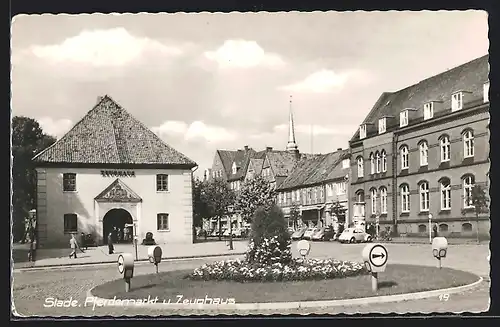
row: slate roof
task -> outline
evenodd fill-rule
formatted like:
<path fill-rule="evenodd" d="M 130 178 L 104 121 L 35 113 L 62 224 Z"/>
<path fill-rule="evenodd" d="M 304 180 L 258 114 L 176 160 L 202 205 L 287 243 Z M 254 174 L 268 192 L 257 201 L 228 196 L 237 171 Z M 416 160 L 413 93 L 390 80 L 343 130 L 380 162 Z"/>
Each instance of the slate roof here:
<path fill-rule="evenodd" d="M 365 119 L 362 124 L 369 123 L 374 124 L 377 128 L 367 133 L 367 138 L 378 133 L 378 119 L 387 116 L 395 117 L 387 122 L 387 130 L 399 128 L 399 113 L 406 108 L 412 108 L 417 109 L 415 118 L 409 120 L 409 125 L 423 121 L 423 105 L 431 101 L 442 101 L 442 108 L 441 112 L 434 111 L 434 118 L 451 113 L 451 95 L 458 91 L 467 91 L 472 93 L 470 102 L 478 102 L 482 100 L 483 92 L 483 86 L 488 80 L 489 69 L 488 60 L 489 56 L 486 55 L 437 75 L 433 76 L 415 84 L 395 92 L 384 92 Z M 359 140 L 359 128 L 351 140 L 352 141 Z M 466 101 L 463 108 L 467 107 Z"/>
<path fill-rule="evenodd" d="M 251 158 L 257 157 L 256 158 L 262 157 L 261 153 L 256 151 L 249 147 L 246 151 L 241 149 L 237 150 L 217 150 L 219 156 L 227 176 L 227 180 L 230 181 L 241 179 L 246 175 L 247 169 Z M 237 167 L 239 167 L 236 174 L 232 174 L 232 168 L 233 162 L 236 162 Z"/>
<path fill-rule="evenodd" d="M 82 164 L 94 164 L 181 165 L 189 167 L 196 167 L 196 163 L 184 155 L 163 142 L 157 135 L 132 116 L 106 94 L 76 125 L 59 140 L 33 158 L 35 163 Z"/>
<path fill-rule="evenodd" d="M 323 155 L 308 156 L 300 160 L 295 168 L 279 187 L 281 190 L 307 186 L 321 183 L 343 177 L 348 173 L 349 169 L 343 169 L 341 163 L 342 159 L 349 158 L 350 153 L 349 150 L 341 150 Z"/>
<path fill-rule="evenodd" d="M 256 158 L 251 158 L 250 161 L 254 170 L 254 172 L 256 175 L 260 175 L 261 171 L 262 171 L 264 159 Z"/>

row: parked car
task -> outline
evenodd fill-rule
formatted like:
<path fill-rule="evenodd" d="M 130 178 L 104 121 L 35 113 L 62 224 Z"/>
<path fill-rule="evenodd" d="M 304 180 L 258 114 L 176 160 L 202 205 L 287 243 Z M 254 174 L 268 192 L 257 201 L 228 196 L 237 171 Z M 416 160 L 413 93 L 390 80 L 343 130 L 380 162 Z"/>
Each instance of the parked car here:
<path fill-rule="evenodd" d="M 372 238 L 369 234 L 362 230 L 357 228 L 346 228 L 339 237 L 339 241 L 342 243 L 348 242 L 350 243 L 371 242 Z"/>
<path fill-rule="evenodd" d="M 312 236 L 312 240 L 315 241 L 328 241 L 334 238 L 335 236 L 335 232 L 333 228 L 331 227 L 322 227 L 324 228 L 320 228 L 318 232 L 317 232 Z"/>
<path fill-rule="evenodd" d="M 234 238 L 238 237 L 242 237 L 243 231 L 241 228 L 233 228 L 231 231 L 228 229 L 225 230 L 223 234 L 224 237 L 228 237 L 230 236 L 230 232 L 232 233 L 232 237 Z"/>
<path fill-rule="evenodd" d="M 218 229 L 214 229 L 210 234 L 210 236 L 215 237 L 217 237 L 219 233 Z"/>
<path fill-rule="evenodd" d="M 292 240 L 298 240 L 302 239 L 303 236 L 307 229 L 307 227 L 303 227 L 295 231 L 291 236 Z"/>
<path fill-rule="evenodd" d="M 311 240 L 312 236 L 320 230 L 319 228 L 311 227 L 306 230 L 303 236 L 303 239 L 310 240 Z"/>

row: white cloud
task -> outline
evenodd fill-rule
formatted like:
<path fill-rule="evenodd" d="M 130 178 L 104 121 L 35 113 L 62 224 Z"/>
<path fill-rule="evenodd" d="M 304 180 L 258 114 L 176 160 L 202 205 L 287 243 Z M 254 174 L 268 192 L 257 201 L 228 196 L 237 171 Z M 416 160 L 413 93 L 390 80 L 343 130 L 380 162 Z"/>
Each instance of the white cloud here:
<path fill-rule="evenodd" d="M 181 121 L 167 121 L 157 127 L 153 127 L 152 130 L 161 137 L 165 135 L 183 136 L 186 141 L 198 140 L 199 139 L 209 142 L 225 142 L 234 140 L 238 137 L 236 133 L 222 127 L 206 125 L 206 124 L 200 121 L 194 121 L 189 125 Z"/>
<path fill-rule="evenodd" d="M 58 139 L 62 137 L 73 125 L 71 120 L 67 119 L 61 119 L 55 120 L 49 117 L 41 117 L 38 121 L 44 133 L 54 136 Z"/>
<path fill-rule="evenodd" d="M 289 85 L 279 88 L 286 91 L 305 92 L 311 92 L 320 93 L 329 92 L 338 88 L 342 87 L 346 82 L 350 74 L 346 73 L 338 74 L 331 70 L 322 70 L 312 74 L 307 77 L 302 81 Z"/>
<path fill-rule="evenodd" d="M 125 28 L 116 28 L 105 30 L 84 30 L 79 35 L 68 38 L 59 44 L 43 46 L 39 45 L 31 47 L 31 52 L 37 57 L 54 62 L 66 62 L 83 63 L 98 66 L 122 66 L 140 58 L 147 54 L 153 54 L 167 57 L 181 55 L 182 51 L 180 48 L 169 46 L 155 40 L 143 37 L 138 37 L 131 35 Z"/>
<path fill-rule="evenodd" d="M 255 41 L 237 40 L 226 40 L 223 45 L 214 51 L 209 51 L 204 53 L 205 57 L 210 60 L 217 62 L 220 67 L 225 68 L 231 67 L 248 68 L 258 66 L 278 67 L 284 65 L 284 61 L 278 54 L 270 53 L 266 53 Z"/>

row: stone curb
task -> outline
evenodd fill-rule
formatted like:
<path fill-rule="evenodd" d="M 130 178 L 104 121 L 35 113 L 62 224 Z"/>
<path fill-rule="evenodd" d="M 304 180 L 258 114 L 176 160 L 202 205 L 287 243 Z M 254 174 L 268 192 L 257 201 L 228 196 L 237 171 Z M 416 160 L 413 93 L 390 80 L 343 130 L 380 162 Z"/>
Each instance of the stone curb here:
<path fill-rule="evenodd" d="M 296 302 L 255 303 L 247 303 L 225 304 L 218 305 L 210 304 L 192 304 L 170 303 L 149 303 L 137 305 L 129 304 L 133 306 L 154 309 L 165 309 L 206 310 L 213 310 L 215 309 L 223 311 L 228 310 L 239 310 L 243 311 L 252 310 L 260 310 L 293 309 L 323 307 L 333 307 L 374 304 L 415 300 L 436 297 L 442 294 L 451 294 L 463 292 L 474 288 L 483 282 L 483 278 L 479 276 L 476 282 L 470 284 L 457 287 L 420 292 L 381 296 L 339 300 L 308 301 Z M 108 303 L 113 299 L 105 299 L 97 297 L 91 293 L 95 287 L 87 291 L 87 299 L 92 298 L 93 303 L 97 303 L 96 307 L 103 306 L 120 307 L 124 304 Z"/>
<path fill-rule="evenodd" d="M 14 271 L 23 271 L 46 270 L 59 268 L 63 268 L 82 267 L 92 265 L 96 265 L 115 264 L 117 260 L 108 260 L 106 261 L 99 261 L 83 263 L 65 264 L 41 265 L 29 267 L 21 267 L 15 268 L 14 266 Z M 192 259 L 205 258 L 218 257 L 229 256 L 244 255 L 246 252 L 236 252 L 234 253 L 214 254 L 200 255 L 184 256 L 170 257 L 162 258 L 162 261 L 172 261 L 186 259 Z M 149 262 L 149 259 L 140 259 L 134 262 L 139 263 Z"/>

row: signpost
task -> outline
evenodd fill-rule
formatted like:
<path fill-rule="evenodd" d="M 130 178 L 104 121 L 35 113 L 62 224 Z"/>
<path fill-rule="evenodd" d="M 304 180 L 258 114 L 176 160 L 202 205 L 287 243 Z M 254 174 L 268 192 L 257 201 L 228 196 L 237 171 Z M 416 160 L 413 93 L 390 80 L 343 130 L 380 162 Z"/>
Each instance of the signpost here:
<path fill-rule="evenodd" d="M 373 292 L 377 292 L 378 288 L 378 272 L 384 272 L 388 259 L 388 253 L 386 248 L 381 244 L 367 244 L 363 250 L 362 254 L 365 266 L 370 273 L 371 271 L 372 289 Z"/>
<path fill-rule="evenodd" d="M 435 237 L 432 242 L 433 255 L 438 261 L 438 266 L 441 270 L 442 264 L 441 259 L 446 257 L 448 244 L 447 239 L 444 237 Z"/>
<path fill-rule="evenodd" d="M 137 234 L 136 225 L 135 223 L 131 224 L 125 224 L 125 227 L 132 228 L 133 228 L 133 233 L 132 231 L 133 239 L 133 243 L 135 250 L 135 259 L 137 262 L 138 258 L 138 238 Z"/>
<path fill-rule="evenodd" d="M 131 278 L 133 277 L 134 265 L 134 260 L 132 254 L 128 253 L 122 253 L 124 254 L 120 254 L 117 261 L 118 265 L 118 270 L 120 274 L 122 274 L 125 281 L 125 291 L 128 292 L 130 291 L 130 286 Z"/>
<path fill-rule="evenodd" d="M 302 240 L 297 243 L 297 249 L 299 253 L 303 258 L 305 260 L 306 260 L 306 256 L 309 254 L 310 250 L 310 243 L 306 240 Z"/>
<path fill-rule="evenodd" d="M 149 261 L 154 264 L 155 264 L 156 270 L 157 275 L 158 273 L 158 265 L 161 261 L 162 254 L 162 250 L 161 247 L 157 246 L 152 246 L 148 248 L 148 253 Z"/>

